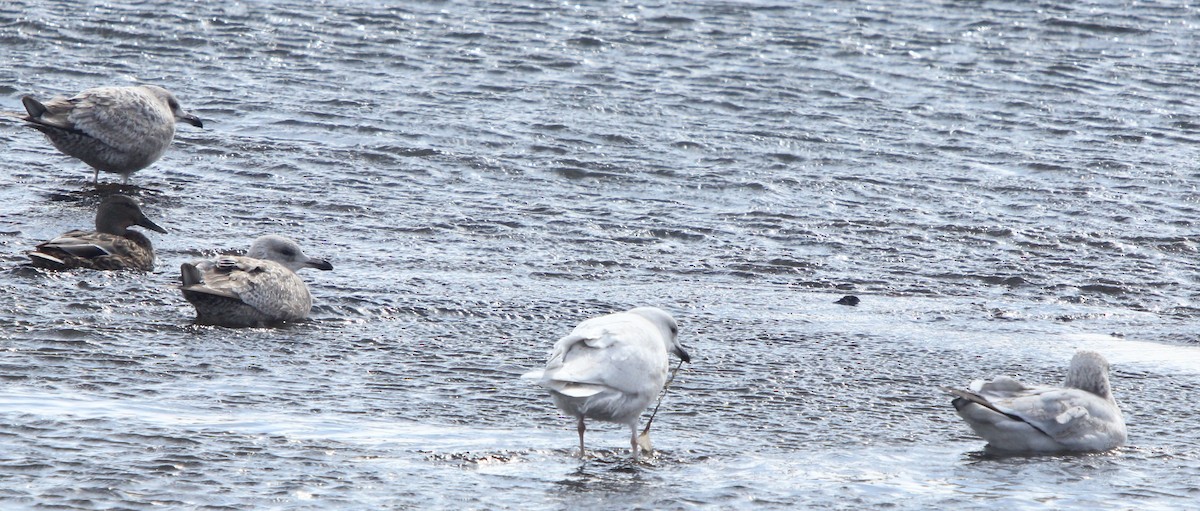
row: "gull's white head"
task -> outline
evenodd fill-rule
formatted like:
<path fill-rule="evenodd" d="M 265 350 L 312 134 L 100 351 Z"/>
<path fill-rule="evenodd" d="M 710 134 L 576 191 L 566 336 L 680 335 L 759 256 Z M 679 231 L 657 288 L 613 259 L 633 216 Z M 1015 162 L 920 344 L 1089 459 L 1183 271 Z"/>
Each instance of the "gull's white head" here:
<path fill-rule="evenodd" d="M 674 318 L 668 313 L 656 307 L 641 307 L 629 310 L 628 312 L 641 316 L 649 321 L 659 329 L 667 351 L 676 354 L 679 358 L 685 362 L 690 362 L 690 357 L 680 344 L 677 338 L 678 334 L 678 325 Z"/>
<path fill-rule="evenodd" d="M 1098 353 L 1093 351 L 1081 350 L 1075 354 L 1071 361 L 1064 384 L 1065 387 L 1075 388 L 1087 391 L 1109 400 L 1113 400 L 1109 382 L 1109 372 L 1110 366 L 1106 359 Z"/>
<path fill-rule="evenodd" d="M 264 235 L 255 240 L 247 254 L 248 257 L 274 261 L 294 271 L 306 267 L 310 267 L 322 270 L 332 270 L 332 265 L 324 259 L 312 258 L 304 254 L 297 243 L 286 237 L 275 235 Z"/>
<path fill-rule="evenodd" d="M 153 85 L 144 85 L 140 86 L 165 105 L 172 113 L 176 121 L 190 124 L 196 127 L 203 128 L 203 122 L 196 116 L 183 110 L 178 100 L 172 93 L 161 87 Z"/>

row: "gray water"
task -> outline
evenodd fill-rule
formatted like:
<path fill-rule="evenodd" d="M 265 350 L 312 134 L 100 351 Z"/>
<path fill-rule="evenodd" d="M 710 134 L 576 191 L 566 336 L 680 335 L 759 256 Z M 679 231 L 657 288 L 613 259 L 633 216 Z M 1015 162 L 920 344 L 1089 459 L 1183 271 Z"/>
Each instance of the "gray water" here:
<path fill-rule="evenodd" d="M 0 110 L 20 111 L 20 95 L 70 94 L 94 85 L 163 84 L 206 123 L 203 130 L 182 125 L 168 154 L 130 180 L 148 215 L 171 233 L 150 233 L 159 257 L 154 273 L 44 272 L 25 267 L 25 250 L 68 229 L 91 226 L 96 202 L 120 177 L 106 174 L 98 194 L 88 166 L 59 154 L 34 130 L 0 120 L 0 348 L 0 501 L 4 509 L 1001 509 L 1180 509 L 1200 499 L 1200 453 L 1194 397 L 1200 389 L 1198 214 L 1200 15 L 1193 6 L 1113 2 L 433 2 L 372 6 L 359 2 L 95 2 L 15 0 L 0 4 Z M 592 459 L 577 460 L 573 422 L 520 374 L 543 364 L 552 343 L 582 319 L 639 305 L 659 305 L 676 315 L 693 362 L 680 373 L 654 423 L 657 457 L 631 465 L 622 426 L 596 423 L 588 431 Z M 1002 373 L 1047 384 L 1060 381 L 1073 351 L 1097 349 L 1113 363 L 1113 386 L 1131 430 L 1127 447 L 1095 456 L 989 457 L 937 388 Z M 181 261 L 242 250 L 263 233 L 286 234 L 336 266 L 333 272 L 303 272 L 316 301 L 311 321 L 279 329 L 229 329 L 191 325 L 193 311 L 175 288 Z M 857 308 L 832 303 L 846 293 L 863 298 Z"/>

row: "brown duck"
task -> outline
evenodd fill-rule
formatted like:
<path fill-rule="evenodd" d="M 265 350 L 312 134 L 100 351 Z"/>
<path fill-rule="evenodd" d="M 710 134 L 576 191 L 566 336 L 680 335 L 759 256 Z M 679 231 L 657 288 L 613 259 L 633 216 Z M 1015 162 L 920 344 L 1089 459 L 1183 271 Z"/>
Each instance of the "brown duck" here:
<path fill-rule="evenodd" d="M 147 218 L 135 201 L 128 196 L 116 194 L 106 198 L 99 206 L 95 221 L 96 231 L 74 230 L 37 246 L 36 250 L 27 252 L 34 266 L 54 270 L 65 270 L 79 268 L 106 270 L 130 269 L 148 271 L 153 270 L 154 256 L 151 242 L 145 235 L 127 228 L 136 225 L 162 233 L 168 232 Z"/>

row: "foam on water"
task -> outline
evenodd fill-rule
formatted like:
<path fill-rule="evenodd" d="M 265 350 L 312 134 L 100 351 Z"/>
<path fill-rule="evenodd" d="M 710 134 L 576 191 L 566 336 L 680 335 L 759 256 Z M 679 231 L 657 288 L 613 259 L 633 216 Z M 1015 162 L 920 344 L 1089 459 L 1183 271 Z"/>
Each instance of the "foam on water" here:
<path fill-rule="evenodd" d="M 185 436 L 217 433 L 256 436 L 280 437 L 290 441 L 317 441 L 418 452 L 447 452 L 527 450 L 532 446 L 548 443 L 549 433 L 532 430 L 497 429 L 391 421 L 363 420 L 358 417 L 329 414 L 311 414 L 303 415 L 248 409 L 230 411 L 166 406 L 156 401 L 137 399 L 107 399 L 85 394 L 67 394 L 57 395 L 29 388 L 8 388 L 0 397 L 0 413 L 25 416 L 25 421 L 54 420 L 77 421 L 104 420 L 125 423 L 135 429 L 171 429 L 174 435 Z"/>

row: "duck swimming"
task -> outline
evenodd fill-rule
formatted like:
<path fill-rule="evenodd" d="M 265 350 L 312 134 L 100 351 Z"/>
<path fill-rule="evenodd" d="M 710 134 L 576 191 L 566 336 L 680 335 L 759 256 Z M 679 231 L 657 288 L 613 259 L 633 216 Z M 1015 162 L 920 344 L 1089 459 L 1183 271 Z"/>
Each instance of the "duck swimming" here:
<path fill-rule="evenodd" d="M 108 270 L 133 269 L 151 272 L 154 262 L 153 248 L 149 239 L 141 233 L 127 228 L 137 225 L 161 233 L 168 232 L 148 219 L 134 200 L 128 196 L 117 194 L 103 200 L 97 211 L 94 231 L 74 230 L 39 245 L 27 254 L 34 266 L 54 270 L 67 270 L 77 268 Z"/>

